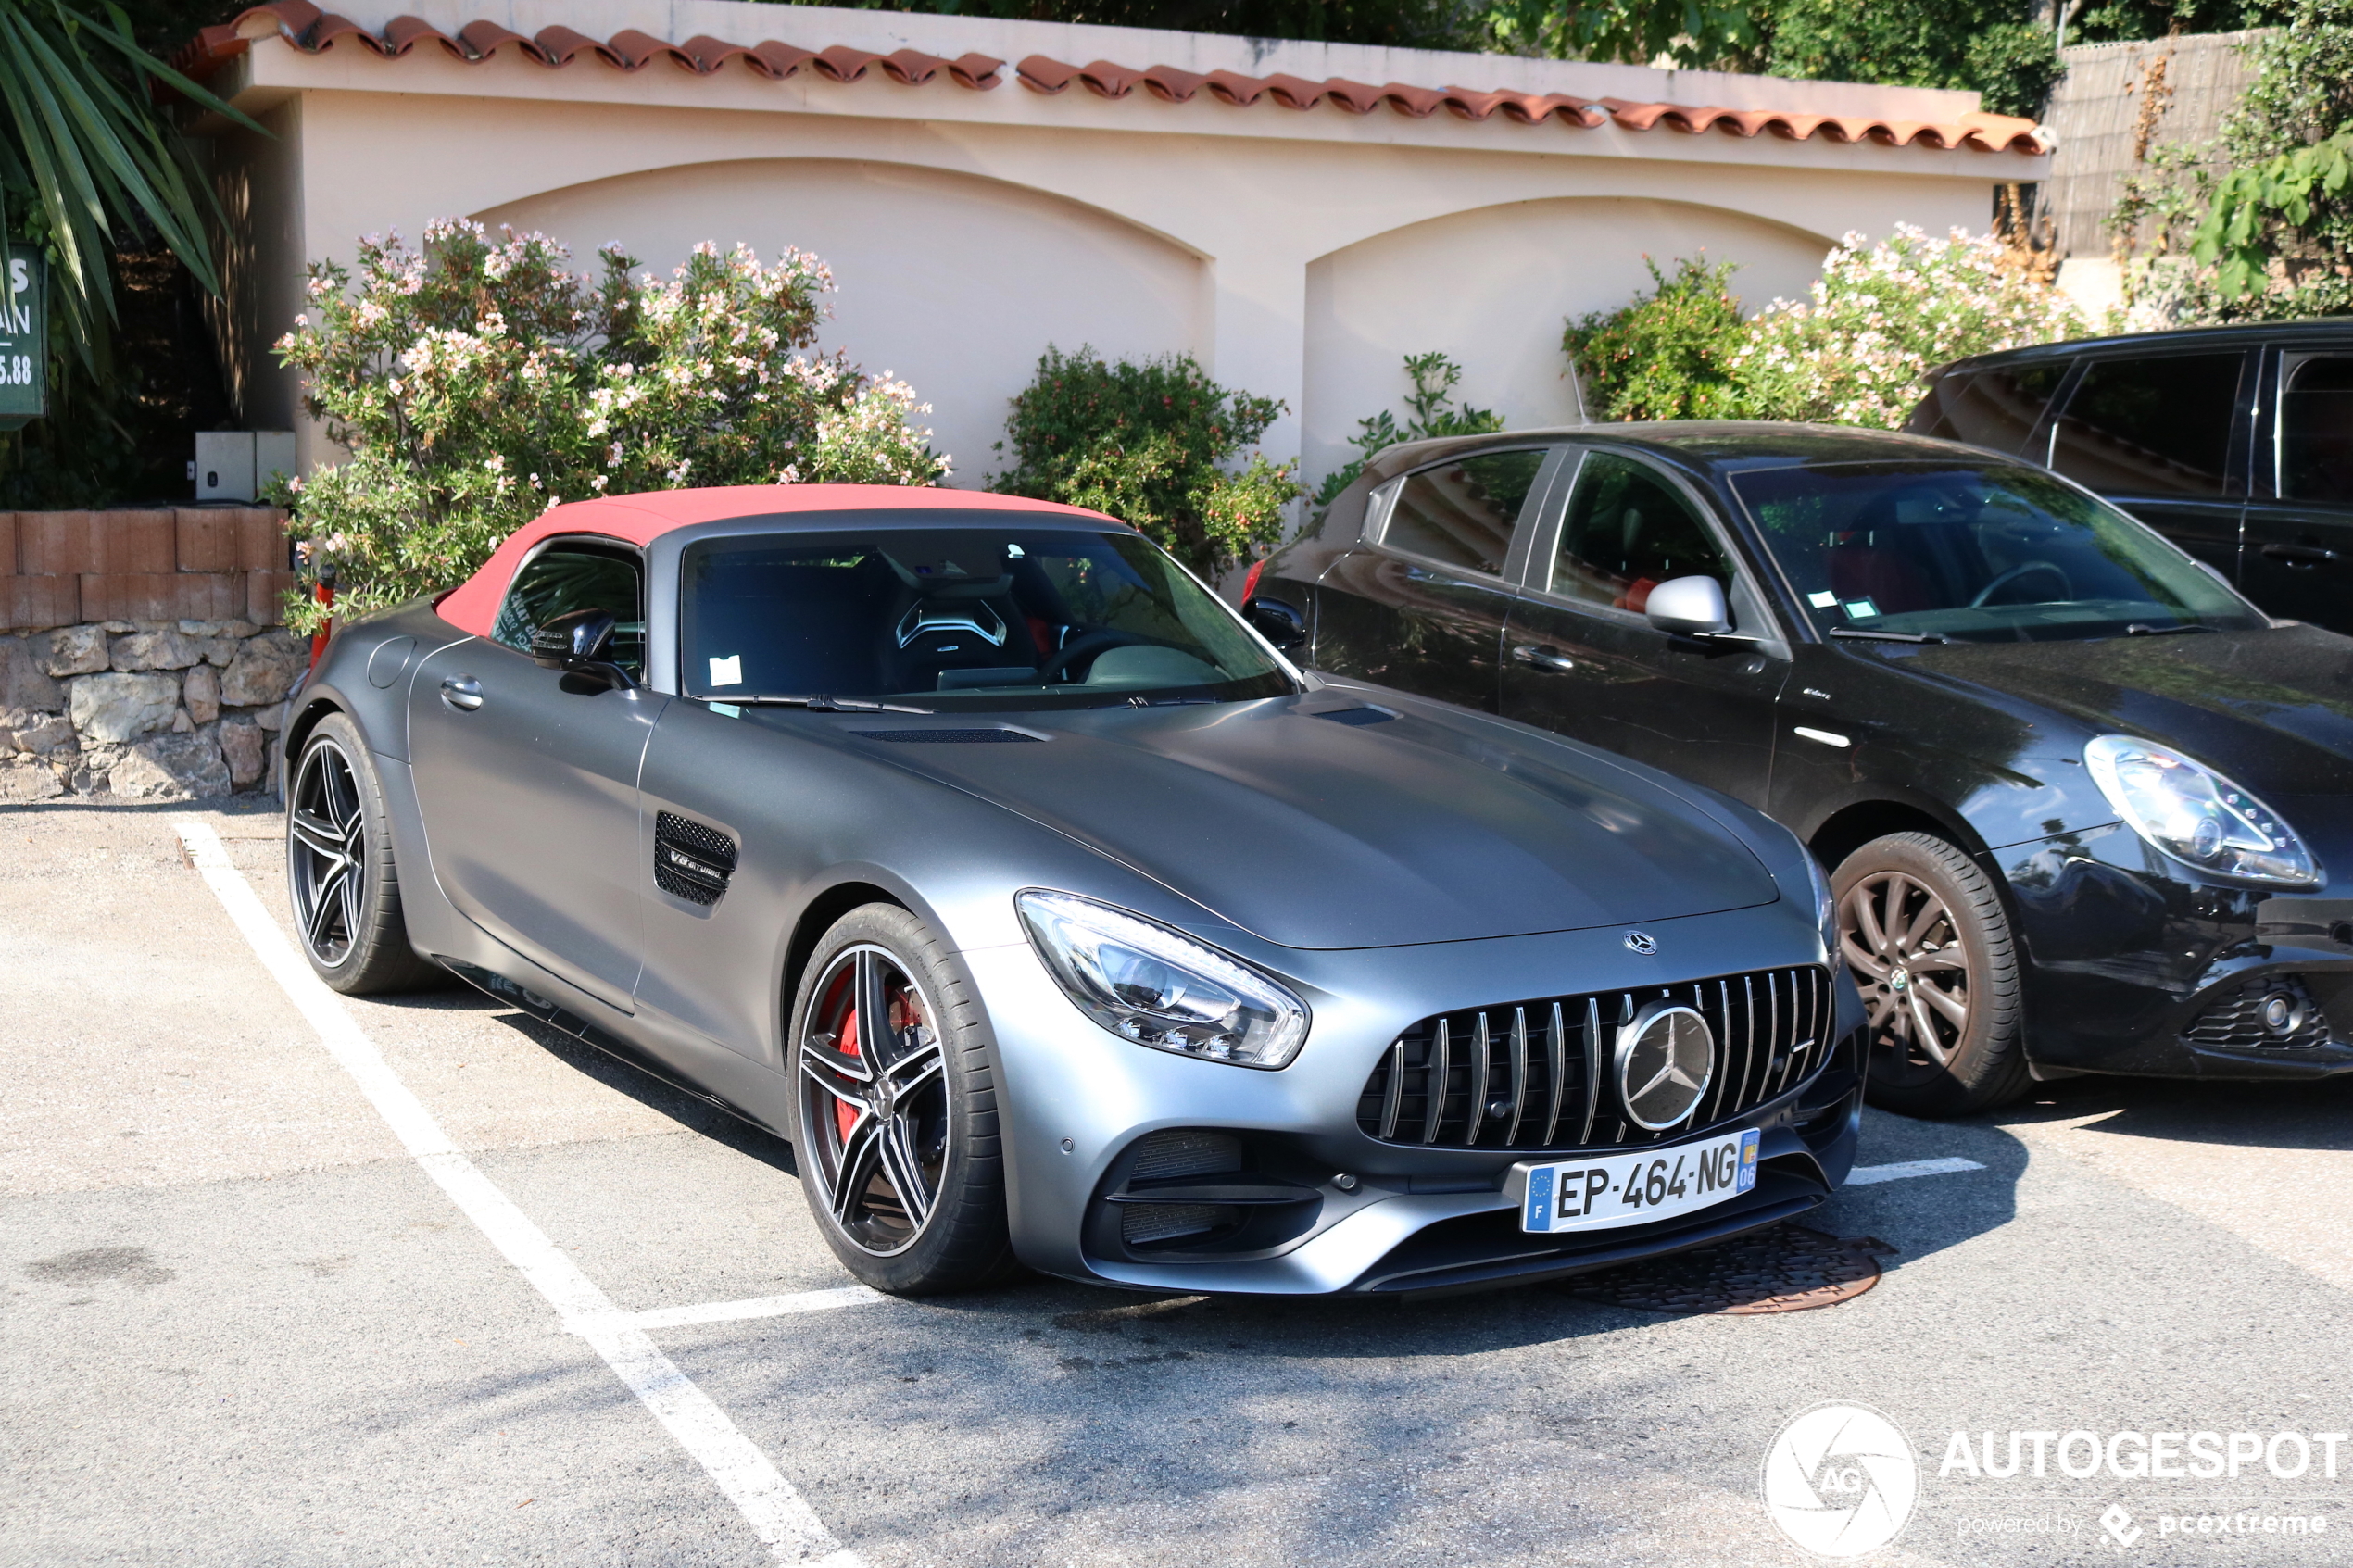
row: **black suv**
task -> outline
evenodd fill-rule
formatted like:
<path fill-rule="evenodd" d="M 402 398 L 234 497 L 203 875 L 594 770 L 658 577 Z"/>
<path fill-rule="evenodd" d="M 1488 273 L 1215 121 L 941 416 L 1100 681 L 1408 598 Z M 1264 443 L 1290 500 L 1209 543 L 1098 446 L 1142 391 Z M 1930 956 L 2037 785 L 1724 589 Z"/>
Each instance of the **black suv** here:
<path fill-rule="evenodd" d="M 1872 1013 L 1871 1092 L 1890 1108 L 1930 1114 L 1985 1107 L 2044 1077 L 2079 1071 L 2231 1077 L 2319 1076 L 2353 1065 L 2353 641 L 2309 625 L 2275 623 L 2154 531 L 2046 470 L 1961 445 L 1890 433 L 1787 424 L 1617 424 L 1416 443 L 1382 451 L 1311 531 L 1253 571 L 1244 595 L 1252 623 L 1320 669 L 1451 700 L 1705 784 L 1795 829 L 1826 865 L 1844 953 Z M 1428 836 L 1443 844 L 1449 802 L 1431 797 Z"/>
<path fill-rule="evenodd" d="M 2269 613 L 2353 633 L 2353 319 L 2176 331 L 2028 347 L 1959 361 L 1938 371 L 1906 429 L 2021 457 L 2053 469 L 2132 512 L 2216 569 Z"/>

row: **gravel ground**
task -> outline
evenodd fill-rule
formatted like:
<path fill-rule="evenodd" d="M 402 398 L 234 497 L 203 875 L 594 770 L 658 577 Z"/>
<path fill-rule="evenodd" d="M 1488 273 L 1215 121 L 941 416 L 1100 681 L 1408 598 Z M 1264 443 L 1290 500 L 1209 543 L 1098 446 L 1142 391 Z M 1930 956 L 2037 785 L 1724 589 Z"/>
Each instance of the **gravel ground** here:
<path fill-rule="evenodd" d="M 2076 1079 L 1997 1116 L 1944 1124 L 1867 1118 L 1866 1163 L 1963 1156 L 1982 1170 L 1849 1188 L 1814 1223 L 1892 1245 L 1880 1286 L 1843 1306 L 1786 1315 L 1663 1317 L 1591 1304 L 1552 1286 L 1421 1304 L 1144 1298 L 1034 1279 L 988 1295 L 661 1329 L 661 1348 L 774 1462 L 842 1542 L 871 1564 L 1798 1564 L 1758 1498 L 1759 1465 L 1784 1422 L 1824 1400 L 1882 1411 L 1919 1456 L 1918 1508 L 1879 1562 L 2320 1564 L 2353 1557 L 2353 1439 L 2334 1477 L 2276 1478 L 2259 1461 L 2214 1481 L 1944 1474 L 1953 1434 L 2088 1433 L 2353 1431 L 2347 1295 L 2353 1274 L 2353 1086 L 2191 1085 Z M 0 809 L 0 1563 L 757 1563 L 775 1560 L 712 1481 L 410 1158 L 259 964 L 181 851 L 168 808 Z M 479 1168 L 622 1308 L 634 1311 L 826 1288 L 849 1283 L 809 1222 L 786 1149 L 484 999 L 459 992 L 350 1006 L 388 1062 Z M 202 811 L 271 909 L 284 902 L 274 814 Z M 2319 1535 L 2259 1534 L 2263 1516 L 2325 1521 Z M 2214 1534 L 2213 1518 L 2241 1513 L 2259 1533 Z"/>

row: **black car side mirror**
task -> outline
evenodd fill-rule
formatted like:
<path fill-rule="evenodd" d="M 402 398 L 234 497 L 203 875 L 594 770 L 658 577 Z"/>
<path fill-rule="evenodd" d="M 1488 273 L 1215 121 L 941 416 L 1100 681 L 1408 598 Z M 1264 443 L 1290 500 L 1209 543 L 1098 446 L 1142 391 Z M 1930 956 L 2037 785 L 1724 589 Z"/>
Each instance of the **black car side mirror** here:
<path fill-rule="evenodd" d="M 1284 601 L 1255 596 L 1241 607 L 1244 619 L 1277 648 L 1287 650 L 1300 646 L 1307 641 L 1307 630 L 1304 617 L 1298 609 Z"/>
<path fill-rule="evenodd" d="M 562 614 L 535 630 L 530 637 L 530 655 L 540 667 L 602 680 L 609 686 L 625 691 L 635 688 L 635 680 L 610 657 L 618 619 L 609 610 L 587 608 Z"/>
<path fill-rule="evenodd" d="M 1646 619 L 1654 628 L 1673 634 L 1700 637 L 1718 636 L 1733 631 L 1723 586 L 1713 577 L 1694 575 L 1672 579 L 1656 584 L 1650 591 L 1643 608 Z"/>

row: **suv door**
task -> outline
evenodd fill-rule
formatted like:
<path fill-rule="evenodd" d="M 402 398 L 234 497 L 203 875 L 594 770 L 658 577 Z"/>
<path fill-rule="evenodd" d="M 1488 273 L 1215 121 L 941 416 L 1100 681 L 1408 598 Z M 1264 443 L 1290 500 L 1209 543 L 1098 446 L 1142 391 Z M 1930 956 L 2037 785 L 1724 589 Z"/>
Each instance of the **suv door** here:
<path fill-rule="evenodd" d="M 638 864 L 638 771 L 649 733 L 666 699 L 644 689 L 614 690 L 537 666 L 524 651 L 532 630 L 560 614 L 593 607 L 616 615 L 615 662 L 642 676 L 644 646 L 643 568 L 635 552 L 620 546 L 557 539 L 521 567 L 488 639 L 471 638 L 438 652 L 422 665 L 410 691 L 409 734 L 414 780 L 434 873 L 459 910 L 489 933 L 547 970 L 622 1011 L 628 1012 L 640 962 L 642 902 Z"/>
<path fill-rule="evenodd" d="M 1327 571 L 1317 595 L 1315 657 L 1317 667 L 1491 712 L 1496 711 L 1502 633 L 1515 598 L 1510 579 L 1525 548 L 1525 522 L 1539 509 L 1559 456 L 1556 448 L 1536 445 L 1476 451 L 1441 460 L 1392 480 L 1368 499 L 1361 541 Z"/>
<path fill-rule="evenodd" d="M 2271 442 L 2257 456 L 2256 493 L 2246 507 L 2241 585 L 2249 597 L 2271 614 L 2301 620 L 2341 633 L 2353 633 L 2353 352 L 2290 349 L 2274 350 L 2264 379 L 2277 389 Z"/>
<path fill-rule="evenodd" d="M 2121 507 L 2236 583 L 2240 572 L 2240 516 L 2244 503 L 2253 354 L 2246 349 L 2091 358 L 2065 396 L 2062 411 L 2049 428 L 2046 465 Z"/>
<path fill-rule="evenodd" d="M 1698 495 L 1664 470 L 1623 452 L 1582 452 L 1571 483 L 1555 483 L 1568 497 L 1536 533 L 1526 576 L 1527 593 L 1510 616 L 1501 702 L 1504 716 L 1584 740 L 1762 807 L 1767 797 L 1778 697 L 1789 669 L 1787 651 L 1724 533 Z M 1692 575 L 1712 575 L 1724 586 L 1739 638 L 1696 640 L 1658 631 L 1642 614 L 1650 590 L 1662 581 Z"/>

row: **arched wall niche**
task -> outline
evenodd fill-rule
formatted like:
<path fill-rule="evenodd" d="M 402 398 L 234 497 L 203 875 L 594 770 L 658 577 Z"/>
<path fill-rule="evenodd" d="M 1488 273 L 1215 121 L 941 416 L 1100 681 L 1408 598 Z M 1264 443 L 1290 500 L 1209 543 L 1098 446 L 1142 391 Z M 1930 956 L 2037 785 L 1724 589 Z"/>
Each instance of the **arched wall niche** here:
<path fill-rule="evenodd" d="M 1515 428 L 1575 422 L 1578 408 L 1559 344 L 1567 320 L 1625 305 L 1650 283 L 1645 257 L 1670 271 L 1676 258 L 1693 255 L 1740 264 L 1733 286 L 1751 314 L 1777 297 L 1800 297 L 1816 279 L 1831 241 L 1796 229 L 1721 208 L 1643 198 L 1567 197 L 1484 207 L 1391 230 L 1322 257 L 1310 264 L 1306 282 L 1303 440 L 1304 470 L 1316 480 L 1355 456 L 1348 442 L 1361 420 L 1386 408 L 1402 412 L 1409 383 L 1401 365 L 1405 355 L 1441 348 L 1465 370 L 1455 395 L 1469 405 L 1497 410 Z"/>
<path fill-rule="evenodd" d="M 545 232 L 569 245 L 584 269 L 595 245 L 616 241 L 649 268 L 665 274 L 704 239 L 724 249 L 749 243 L 769 262 L 791 245 L 824 258 L 837 284 L 822 345 L 843 348 L 869 372 L 893 371 L 930 404 L 935 449 L 954 457 L 953 483 L 970 488 L 1007 464 L 991 447 L 1002 438 L 1009 400 L 1028 382 L 1050 342 L 1068 351 L 1088 344 L 1109 358 L 1202 352 L 1211 326 L 1207 264 L 1171 241 L 1092 207 L 1007 182 L 900 164 L 837 159 L 757 159 L 675 167 L 582 183 L 501 204 L 474 215 L 478 221 Z"/>

